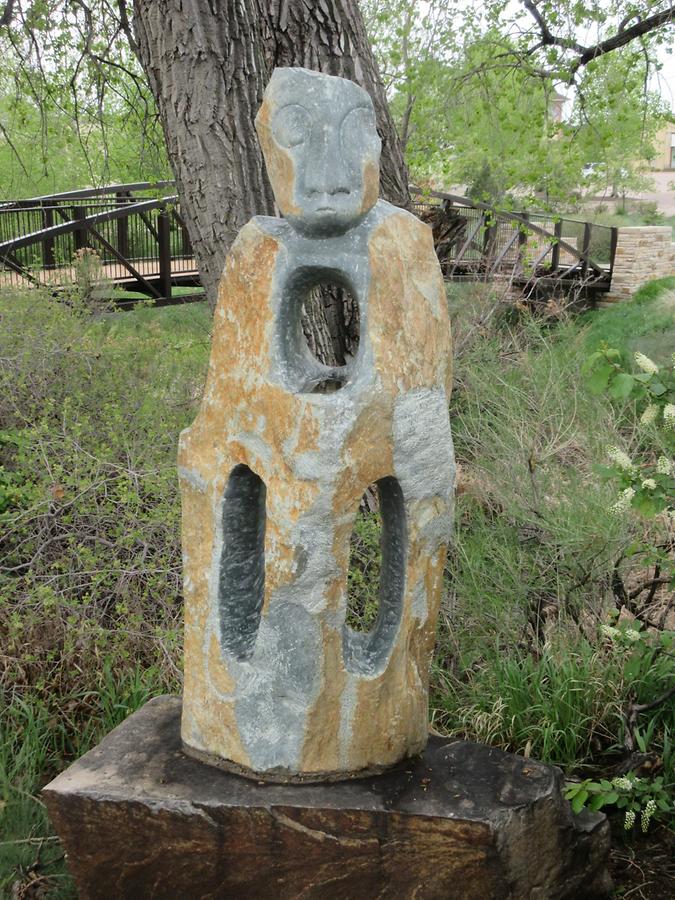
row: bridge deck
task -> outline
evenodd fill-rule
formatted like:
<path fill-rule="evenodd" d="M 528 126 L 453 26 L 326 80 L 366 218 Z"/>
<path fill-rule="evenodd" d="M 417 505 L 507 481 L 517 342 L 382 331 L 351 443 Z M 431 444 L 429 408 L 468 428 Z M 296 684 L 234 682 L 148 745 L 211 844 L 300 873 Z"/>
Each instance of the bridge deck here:
<path fill-rule="evenodd" d="M 62 286 L 76 283 L 83 278 L 83 268 L 71 265 L 48 268 L 33 268 L 24 273 L 12 271 L 6 268 L 0 269 L 0 288 L 12 286 L 33 286 L 36 281 L 47 286 Z M 90 271 L 96 281 L 109 282 L 115 285 L 132 287 L 136 285 L 136 280 L 129 270 L 120 263 L 102 263 L 93 267 Z M 171 275 L 173 279 L 197 279 L 199 275 L 195 259 L 191 258 L 174 258 L 170 259 Z M 142 276 L 150 281 L 156 281 L 160 276 L 159 258 L 154 259 L 128 260 L 134 269 Z"/>

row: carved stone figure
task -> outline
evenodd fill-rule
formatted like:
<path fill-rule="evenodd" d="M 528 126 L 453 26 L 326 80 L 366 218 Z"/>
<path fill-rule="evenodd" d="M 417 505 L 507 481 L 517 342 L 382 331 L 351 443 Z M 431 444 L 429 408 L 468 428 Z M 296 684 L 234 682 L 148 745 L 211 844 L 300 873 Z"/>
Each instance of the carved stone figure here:
<path fill-rule="evenodd" d="M 186 751 L 210 762 L 266 780 L 324 780 L 377 771 L 423 749 L 427 740 L 428 669 L 442 587 L 442 574 L 451 527 L 454 468 L 448 408 L 451 373 L 450 333 L 444 288 L 429 228 L 407 212 L 378 200 L 380 144 L 370 97 L 353 82 L 300 69 L 275 69 L 255 123 L 282 218 L 256 217 L 243 228 L 229 254 L 220 287 L 205 394 L 195 423 L 180 436 L 179 467 L 183 507 L 183 543 L 186 614 L 182 739 Z M 376 483 L 382 520 L 382 559 L 377 620 L 370 631 L 355 631 L 346 622 L 349 540 L 362 494 Z M 320 283 L 348 289 L 358 304 L 361 337 L 356 355 L 343 367 L 325 367 L 309 351 L 301 325 L 303 300 Z"/>

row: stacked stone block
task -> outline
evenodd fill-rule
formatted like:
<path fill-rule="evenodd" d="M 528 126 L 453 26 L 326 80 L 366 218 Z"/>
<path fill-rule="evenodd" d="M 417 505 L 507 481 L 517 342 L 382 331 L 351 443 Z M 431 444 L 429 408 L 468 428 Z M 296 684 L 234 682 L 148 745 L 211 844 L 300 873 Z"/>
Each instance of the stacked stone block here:
<path fill-rule="evenodd" d="M 641 286 L 650 280 L 675 274 L 675 245 L 672 241 L 672 231 L 670 226 L 633 226 L 619 228 L 615 260 L 610 292 L 603 297 L 604 302 L 616 302 L 630 299 Z"/>

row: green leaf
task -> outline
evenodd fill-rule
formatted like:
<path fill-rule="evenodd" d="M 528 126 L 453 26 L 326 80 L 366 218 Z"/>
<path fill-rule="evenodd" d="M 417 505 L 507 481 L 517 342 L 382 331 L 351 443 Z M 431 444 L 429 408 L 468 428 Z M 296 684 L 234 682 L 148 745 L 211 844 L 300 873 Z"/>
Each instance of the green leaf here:
<path fill-rule="evenodd" d="M 598 463 L 594 463 L 591 468 L 593 472 L 603 479 L 612 478 L 617 475 L 617 471 L 615 468 L 603 465 Z"/>
<path fill-rule="evenodd" d="M 604 363 L 595 370 L 588 380 L 588 386 L 591 393 L 598 395 L 602 393 L 607 386 L 610 376 L 615 370 L 610 364 Z"/>
<path fill-rule="evenodd" d="M 612 381 L 609 388 L 609 393 L 611 397 L 618 400 L 625 399 L 630 395 L 635 385 L 635 381 L 632 375 L 624 373 L 619 373 Z"/>
<path fill-rule="evenodd" d="M 649 385 L 649 390 L 653 395 L 657 397 L 662 395 L 666 393 L 667 389 L 663 383 L 659 381 L 652 381 Z"/>
<path fill-rule="evenodd" d="M 584 789 L 579 791 L 573 799 L 571 804 L 573 812 L 577 814 L 582 810 L 587 799 L 590 793 Z"/>
<path fill-rule="evenodd" d="M 656 498 L 645 493 L 639 493 L 632 499 L 632 507 L 638 511 L 642 515 L 646 517 L 654 517 L 665 505 L 665 503 Z"/>

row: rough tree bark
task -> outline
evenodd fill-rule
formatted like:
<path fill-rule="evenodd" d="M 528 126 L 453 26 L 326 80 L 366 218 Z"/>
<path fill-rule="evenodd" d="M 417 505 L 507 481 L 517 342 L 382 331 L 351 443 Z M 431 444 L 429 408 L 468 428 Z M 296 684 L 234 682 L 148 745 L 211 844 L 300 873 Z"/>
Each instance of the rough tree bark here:
<path fill-rule="evenodd" d="M 369 92 L 375 104 L 382 143 L 382 196 L 399 206 L 410 205 L 404 159 L 356 0 L 221 0 L 134 0 L 134 26 L 139 55 L 157 102 L 180 198 L 205 290 L 212 305 L 227 251 L 240 228 L 255 214 L 275 214 L 274 199 L 267 179 L 253 123 L 273 67 L 298 65 L 355 80 Z M 312 330 L 328 331 L 338 362 L 341 350 L 349 350 L 348 326 L 354 309 L 346 309 L 346 317 L 334 316 L 330 300 L 313 299 Z M 326 343 L 325 335 L 316 334 L 316 347 Z"/>

